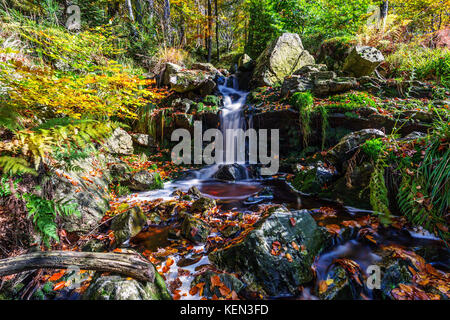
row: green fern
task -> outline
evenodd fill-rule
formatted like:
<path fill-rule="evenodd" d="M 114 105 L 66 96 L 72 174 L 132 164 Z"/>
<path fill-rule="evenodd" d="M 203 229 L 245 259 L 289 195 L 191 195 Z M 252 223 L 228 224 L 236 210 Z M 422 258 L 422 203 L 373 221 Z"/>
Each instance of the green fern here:
<path fill-rule="evenodd" d="M 388 192 L 385 181 L 384 174 L 386 166 L 387 166 L 382 157 L 379 157 L 376 163 L 375 162 L 374 170 L 371 177 L 369 185 L 370 193 L 370 203 L 374 211 L 380 214 L 382 224 L 389 224 L 391 221 L 391 213 L 389 209 L 389 205 Z"/>
<path fill-rule="evenodd" d="M 29 163 L 24 159 L 19 157 L 1 156 L 0 159 L 0 167 L 4 173 L 5 173 L 11 176 L 28 173 L 33 175 L 37 175 L 37 171 L 30 167 Z"/>
<path fill-rule="evenodd" d="M 31 217 L 36 230 L 42 237 L 43 243 L 48 247 L 50 247 L 50 243 L 52 239 L 57 242 L 59 242 L 58 227 L 55 220 L 58 215 L 75 215 L 79 216 L 80 214 L 75 203 L 72 200 L 55 202 L 54 201 L 45 199 L 34 194 L 27 194 L 22 195 L 23 200 L 25 201 L 28 212 L 28 216 Z"/>

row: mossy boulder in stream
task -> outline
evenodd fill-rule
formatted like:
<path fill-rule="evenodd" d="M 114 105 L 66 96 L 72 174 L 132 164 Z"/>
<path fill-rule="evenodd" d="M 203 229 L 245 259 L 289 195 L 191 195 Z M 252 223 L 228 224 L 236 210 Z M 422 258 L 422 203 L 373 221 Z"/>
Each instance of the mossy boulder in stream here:
<path fill-rule="evenodd" d="M 143 283 L 132 279 L 114 275 L 96 278 L 83 295 L 83 300 L 171 300 L 171 296 L 167 289 L 163 279 L 156 271 L 155 274 L 155 278 L 154 282 L 149 282 Z"/>
<path fill-rule="evenodd" d="M 323 243 L 323 233 L 307 210 L 295 211 L 289 211 L 284 208 L 278 208 L 267 218 L 257 223 L 254 230 L 249 233 L 244 240 L 235 244 L 230 247 L 221 249 L 210 254 L 209 259 L 219 268 L 229 272 L 236 272 L 240 274 L 242 280 L 249 285 L 249 289 L 270 296 L 294 295 L 300 285 L 312 280 L 313 274 L 311 268 L 314 258 L 319 252 Z"/>
<path fill-rule="evenodd" d="M 112 223 L 111 228 L 114 232 L 115 238 L 115 242 L 116 246 L 119 246 L 129 239 L 135 236 L 142 230 L 148 220 L 146 216 L 139 207 L 133 207 L 126 212 L 121 214 L 114 218 Z"/>

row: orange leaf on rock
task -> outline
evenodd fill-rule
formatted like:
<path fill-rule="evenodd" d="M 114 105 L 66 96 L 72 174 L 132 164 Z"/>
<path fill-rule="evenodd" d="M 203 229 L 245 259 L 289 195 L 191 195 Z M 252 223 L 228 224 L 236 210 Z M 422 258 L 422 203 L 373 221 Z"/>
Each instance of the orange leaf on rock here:
<path fill-rule="evenodd" d="M 223 285 L 221 281 L 219 276 L 217 275 L 213 276 L 211 276 L 211 290 L 215 288 L 213 287 L 221 287 Z"/>
<path fill-rule="evenodd" d="M 60 281 L 62 282 L 59 282 L 56 284 L 55 285 L 53 288 L 53 290 L 57 291 L 65 287 L 66 286 L 66 282 L 64 281 Z"/>

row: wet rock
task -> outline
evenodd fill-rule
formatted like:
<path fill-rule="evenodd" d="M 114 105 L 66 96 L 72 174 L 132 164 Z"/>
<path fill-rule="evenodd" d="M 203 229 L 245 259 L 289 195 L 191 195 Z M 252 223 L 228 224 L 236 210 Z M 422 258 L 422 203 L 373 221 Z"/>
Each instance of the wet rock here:
<path fill-rule="evenodd" d="M 107 139 L 104 145 L 105 150 L 111 154 L 120 155 L 129 155 L 133 154 L 134 149 L 133 148 L 133 141 L 131 136 L 127 132 L 120 128 L 116 128 L 111 137 Z"/>
<path fill-rule="evenodd" d="M 304 49 L 302 42 L 298 34 L 290 33 L 284 33 L 270 44 L 258 58 L 251 83 L 253 87 L 266 86 L 271 86 L 275 83 L 282 80 L 287 76 L 291 74 L 296 70 L 306 65 L 313 64 L 315 63 L 313 56 L 309 54 L 309 52 Z"/>
<path fill-rule="evenodd" d="M 181 229 L 181 233 L 183 237 L 195 243 L 204 243 L 209 235 L 211 230 L 208 224 L 202 220 L 198 218 L 192 216 L 186 213 Z"/>
<path fill-rule="evenodd" d="M 336 169 L 325 166 L 323 162 L 319 161 L 314 166 L 310 166 L 306 167 L 300 166 L 298 173 L 295 178 L 294 183 L 295 187 L 300 191 L 307 193 L 319 193 L 326 184 L 330 184 L 338 175 Z"/>
<path fill-rule="evenodd" d="M 370 139 L 385 137 L 385 135 L 382 131 L 375 129 L 365 129 L 349 134 L 342 138 L 340 142 L 334 147 L 330 150 L 328 154 L 335 159 L 337 163 L 342 163 L 350 159 L 360 146 L 366 141 Z"/>
<path fill-rule="evenodd" d="M 215 207 L 216 205 L 216 201 L 213 199 L 205 197 L 201 196 L 203 197 L 201 197 L 192 203 L 191 210 L 195 212 L 197 211 L 204 212 Z"/>
<path fill-rule="evenodd" d="M 130 190 L 135 191 L 146 191 L 155 189 L 160 188 L 159 181 L 158 177 L 157 177 L 156 173 L 149 172 L 145 170 L 142 170 L 134 173 L 128 174 L 121 180 L 121 184 L 126 186 L 130 188 Z"/>
<path fill-rule="evenodd" d="M 230 238 L 237 234 L 236 233 L 240 231 L 240 229 L 239 225 L 235 224 L 237 225 L 229 225 L 221 231 L 221 233 L 224 237 L 229 238 Z"/>
<path fill-rule="evenodd" d="M 135 280 L 118 276 L 111 276 L 99 277 L 93 281 L 86 291 L 83 296 L 83 300 L 171 300 L 171 296 L 167 289 L 162 277 L 155 271 L 155 281 L 143 283 Z"/>
<path fill-rule="evenodd" d="M 249 175 L 249 173 L 246 167 L 238 164 L 234 164 L 230 165 L 220 165 L 218 171 L 214 174 L 213 178 L 226 181 L 236 181 L 248 179 Z"/>
<path fill-rule="evenodd" d="M 273 209 L 271 216 L 257 223 L 254 230 L 249 233 L 244 240 L 229 247 L 212 252 L 209 256 L 210 261 L 219 268 L 228 272 L 238 272 L 241 276 L 242 281 L 249 285 L 249 289 L 271 296 L 279 296 L 285 294 L 294 294 L 300 285 L 313 279 L 311 267 L 315 256 L 321 248 L 323 240 L 323 234 L 307 210 L 289 212 L 283 208 Z M 292 246 L 293 241 L 303 250 L 297 250 Z M 273 252 L 273 247 L 279 245 L 280 252 Z M 290 256 L 283 255 L 288 253 Z"/>
<path fill-rule="evenodd" d="M 368 76 L 372 74 L 379 65 L 381 63 L 384 61 L 384 57 L 382 53 L 377 49 L 372 47 L 366 46 L 355 46 L 350 53 L 346 59 L 343 69 L 343 71 L 348 73 L 356 77 Z"/>
<path fill-rule="evenodd" d="M 344 268 L 339 266 L 334 266 L 331 270 L 327 275 L 327 280 L 332 280 L 332 284 L 328 285 L 326 291 L 319 294 L 320 300 L 356 300 L 360 298 L 359 294 L 356 289 L 353 285 L 350 278 L 348 274 Z"/>
<path fill-rule="evenodd" d="M 215 88 L 216 88 L 216 82 L 211 79 L 208 79 L 203 82 L 203 83 L 199 88 L 200 94 L 203 96 L 209 95 L 213 93 Z"/>
<path fill-rule="evenodd" d="M 337 180 L 326 191 L 322 191 L 319 196 L 335 200 L 348 206 L 356 207 L 358 208 L 372 210 L 370 203 L 369 183 L 373 172 L 373 165 L 369 162 L 365 162 L 353 168 L 350 174 L 341 177 Z M 349 168 L 344 168 L 345 172 Z"/>
<path fill-rule="evenodd" d="M 191 284 L 191 287 L 193 287 L 200 283 L 204 283 L 203 292 L 203 297 L 211 299 L 214 295 L 219 298 L 231 298 L 231 292 L 233 291 L 237 294 L 245 288 L 245 284 L 233 275 L 225 273 L 217 273 L 210 270 L 207 270 L 196 277 Z M 220 289 L 221 287 L 212 284 L 212 277 L 214 280 L 214 277 L 218 277 L 222 285 L 222 292 Z"/>
<path fill-rule="evenodd" d="M 133 207 L 124 213 L 120 214 L 113 219 L 111 226 L 111 228 L 114 232 L 115 239 L 115 243 L 116 247 L 121 246 L 124 242 L 140 233 L 143 228 L 146 224 L 147 220 L 146 216 L 139 207 Z"/>
<path fill-rule="evenodd" d="M 404 139 L 405 140 L 413 140 L 422 138 L 426 137 L 426 134 L 421 132 L 419 132 L 415 131 L 407 135 Z"/>
<path fill-rule="evenodd" d="M 187 194 L 191 196 L 195 199 L 197 199 L 203 196 L 202 195 L 202 194 L 197 187 L 194 186 L 189 189 Z"/>
<path fill-rule="evenodd" d="M 147 134 L 144 134 L 138 133 L 136 134 L 132 134 L 131 136 L 134 144 L 135 144 L 142 147 L 149 147 L 154 148 L 156 147 L 156 143 L 153 137 Z"/>
<path fill-rule="evenodd" d="M 324 71 L 327 71 L 327 66 L 323 64 L 313 64 L 309 65 L 306 65 L 300 68 L 293 73 L 293 75 L 297 75 L 311 78 L 313 74 Z"/>
<path fill-rule="evenodd" d="M 198 62 L 191 65 L 192 69 L 205 71 L 210 73 L 214 75 L 215 76 L 223 76 L 223 74 L 210 63 L 200 63 Z"/>
<path fill-rule="evenodd" d="M 393 259 L 388 256 L 383 259 L 380 263 L 382 277 L 381 282 L 381 291 L 384 298 L 388 298 L 393 299 L 391 293 L 392 289 L 396 288 L 400 283 L 405 284 L 411 283 L 412 275 L 407 266 L 413 267 L 407 260 Z"/>

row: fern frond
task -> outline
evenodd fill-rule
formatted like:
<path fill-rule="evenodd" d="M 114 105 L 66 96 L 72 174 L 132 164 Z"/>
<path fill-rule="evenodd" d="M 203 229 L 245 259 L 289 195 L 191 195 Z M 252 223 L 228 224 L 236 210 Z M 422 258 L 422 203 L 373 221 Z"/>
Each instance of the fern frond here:
<path fill-rule="evenodd" d="M 1 158 L 0 156 L 0 167 L 3 171 L 5 173 L 11 176 L 15 175 L 28 173 L 33 175 L 37 175 L 37 173 L 34 169 L 30 167 L 29 163 L 24 159 L 23 158 L 6 156 L 2 156 Z"/>

